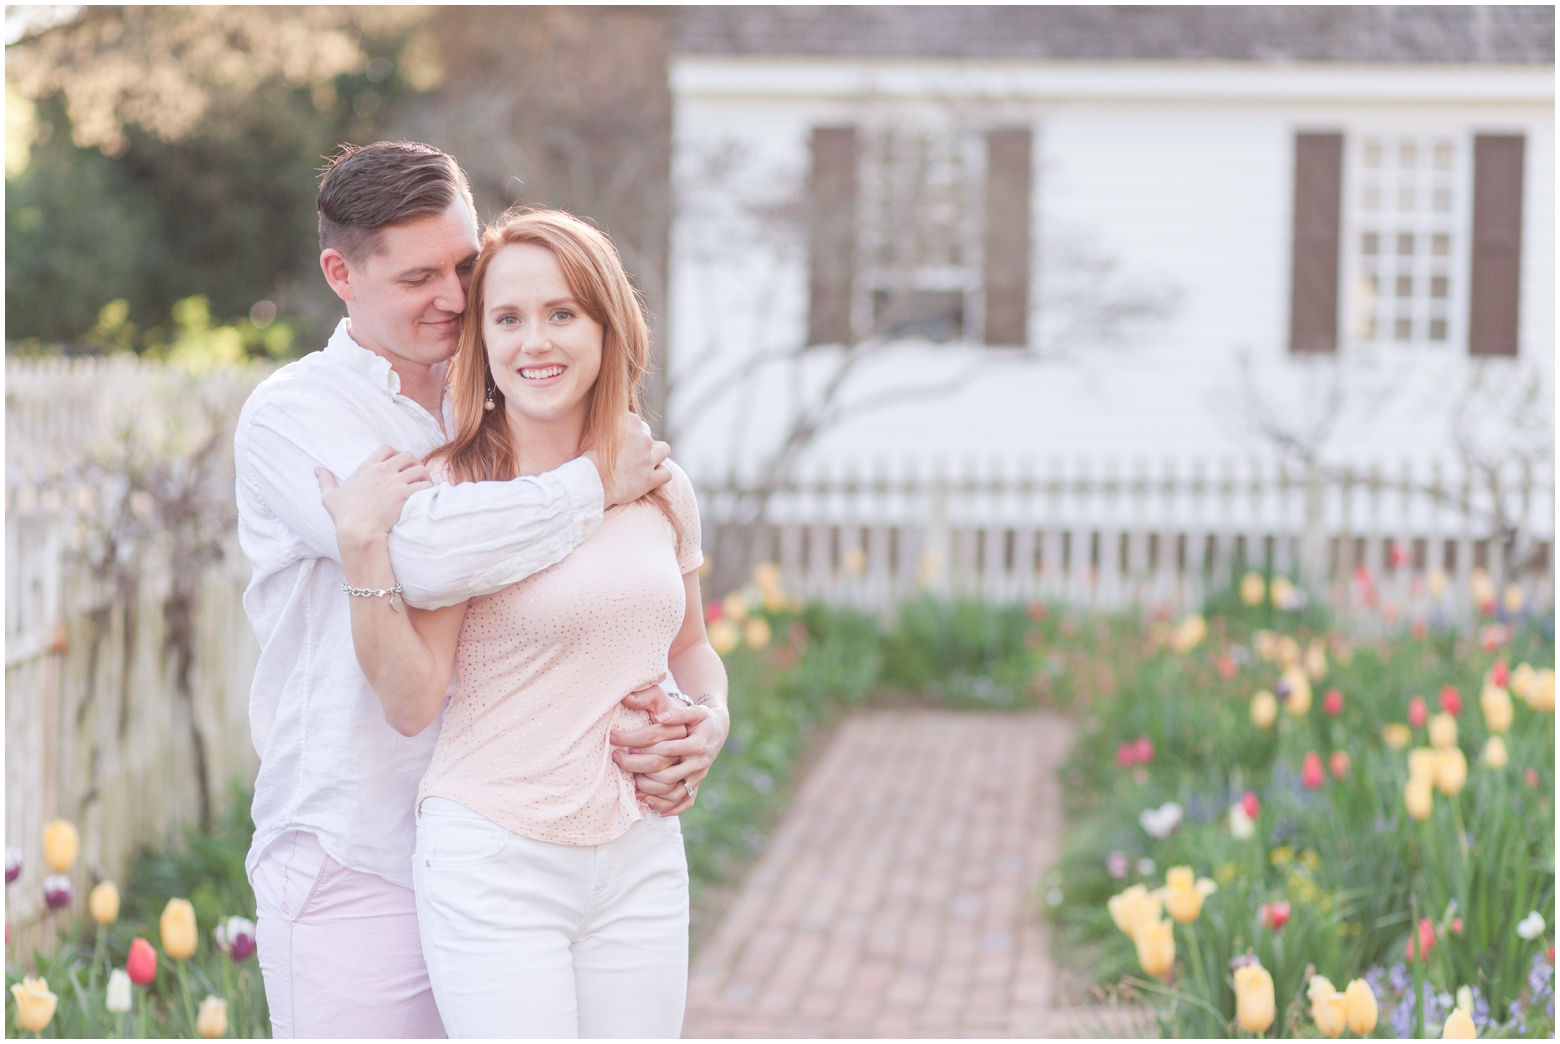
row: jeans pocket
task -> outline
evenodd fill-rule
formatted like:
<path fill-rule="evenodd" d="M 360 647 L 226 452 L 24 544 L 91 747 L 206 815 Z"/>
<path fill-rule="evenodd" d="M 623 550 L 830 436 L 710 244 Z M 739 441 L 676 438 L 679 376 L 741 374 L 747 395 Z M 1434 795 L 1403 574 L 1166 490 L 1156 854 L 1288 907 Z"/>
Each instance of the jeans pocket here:
<path fill-rule="evenodd" d="M 425 801 L 418 816 L 417 835 L 417 856 L 429 867 L 451 867 L 479 863 L 497 856 L 509 841 L 509 832 L 480 814 L 443 799 L 430 798 Z"/>

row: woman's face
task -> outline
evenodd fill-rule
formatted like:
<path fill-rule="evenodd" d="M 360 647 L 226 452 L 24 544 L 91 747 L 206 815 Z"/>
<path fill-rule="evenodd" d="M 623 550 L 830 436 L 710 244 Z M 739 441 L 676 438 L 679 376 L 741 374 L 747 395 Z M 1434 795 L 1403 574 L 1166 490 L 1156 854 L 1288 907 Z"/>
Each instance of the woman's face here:
<path fill-rule="evenodd" d="M 513 244 L 503 247 L 491 260 L 485 275 L 483 329 L 490 369 L 511 413 L 536 422 L 583 421 L 589 392 L 600 373 L 605 329 L 587 314 L 575 299 L 554 252 L 536 244 Z"/>

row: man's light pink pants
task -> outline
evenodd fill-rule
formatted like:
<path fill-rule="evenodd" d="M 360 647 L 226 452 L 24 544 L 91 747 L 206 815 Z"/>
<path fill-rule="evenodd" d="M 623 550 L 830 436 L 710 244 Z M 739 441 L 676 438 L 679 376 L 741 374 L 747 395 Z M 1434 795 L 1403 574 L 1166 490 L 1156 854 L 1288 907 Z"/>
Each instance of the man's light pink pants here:
<path fill-rule="evenodd" d="M 313 834 L 293 831 L 271 844 L 256 865 L 253 883 L 258 909 L 257 944 L 275 1038 L 445 1037 L 421 949 L 414 892 L 374 876 L 342 867 L 327 855 Z"/>

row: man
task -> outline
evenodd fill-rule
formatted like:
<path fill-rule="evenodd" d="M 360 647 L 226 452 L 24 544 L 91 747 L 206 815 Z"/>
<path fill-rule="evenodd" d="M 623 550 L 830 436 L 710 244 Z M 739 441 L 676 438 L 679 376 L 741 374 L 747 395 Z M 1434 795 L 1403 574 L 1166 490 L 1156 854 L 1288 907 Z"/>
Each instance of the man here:
<path fill-rule="evenodd" d="M 401 142 L 344 150 L 325 172 L 318 198 L 322 272 L 349 312 L 322 351 L 284 367 L 256 389 L 242 411 L 235 438 L 240 541 L 254 571 L 244 604 L 261 644 L 251 699 L 251 728 L 261 762 L 254 798 L 255 839 L 245 867 L 257 893 L 259 954 L 276 1037 L 444 1036 L 420 950 L 411 884 L 415 792 L 432 753 L 437 727 L 406 739 L 389 726 L 356 661 L 335 529 L 321 501 L 317 470 L 344 477 L 386 445 L 422 456 L 446 440 L 443 384 L 478 247 L 473 201 L 464 174 L 451 157 L 430 146 Z M 625 416 L 628 433 L 608 490 L 589 454 L 543 476 L 429 488 L 410 497 L 388 541 L 395 574 L 408 602 L 431 609 L 497 590 L 563 559 L 598 528 L 604 508 L 633 501 L 667 480 L 666 449 L 639 419 Z M 724 741 L 728 721 L 702 707 L 686 708 L 652 689 L 625 702 L 652 709 L 662 725 L 641 731 L 633 747 L 673 735 L 702 738 L 711 759 Z M 671 764 L 650 754 L 624 754 L 620 763 L 639 773 Z"/>

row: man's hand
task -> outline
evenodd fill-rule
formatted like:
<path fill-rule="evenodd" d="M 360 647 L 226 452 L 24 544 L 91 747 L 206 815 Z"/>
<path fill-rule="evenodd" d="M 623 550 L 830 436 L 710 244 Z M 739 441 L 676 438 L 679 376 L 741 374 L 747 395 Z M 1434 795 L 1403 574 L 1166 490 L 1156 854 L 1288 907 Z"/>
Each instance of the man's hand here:
<path fill-rule="evenodd" d="M 344 553 L 350 548 L 365 546 L 385 538 L 398 520 L 405 501 L 413 492 L 432 486 L 428 471 L 419 459 L 410 453 L 399 452 L 390 446 L 381 446 L 362 463 L 346 480 L 338 485 L 335 476 L 325 468 L 315 468 L 324 505 L 336 524 L 338 542 Z"/>
<path fill-rule="evenodd" d="M 613 730 L 610 736 L 615 762 L 634 775 L 642 805 L 665 815 L 678 815 L 693 806 L 697 788 L 718 756 L 730 731 L 730 718 L 724 706 L 690 706 L 670 699 L 658 686 L 632 694 L 622 702 L 651 712 L 652 724 L 638 730 Z"/>
<path fill-rule="evenodd" d="M 670 480 L 670 471 L 663 465 L 671 453 L 667 443 L 654 440 L 649 425 L 633 413 L 626 413 L 624 419 L 623 436 L 609 485 L 604 477 L 604 509 L 633 502 Z M 584 454 L 602 473 L 601 462 L 592 449 Z"/>

